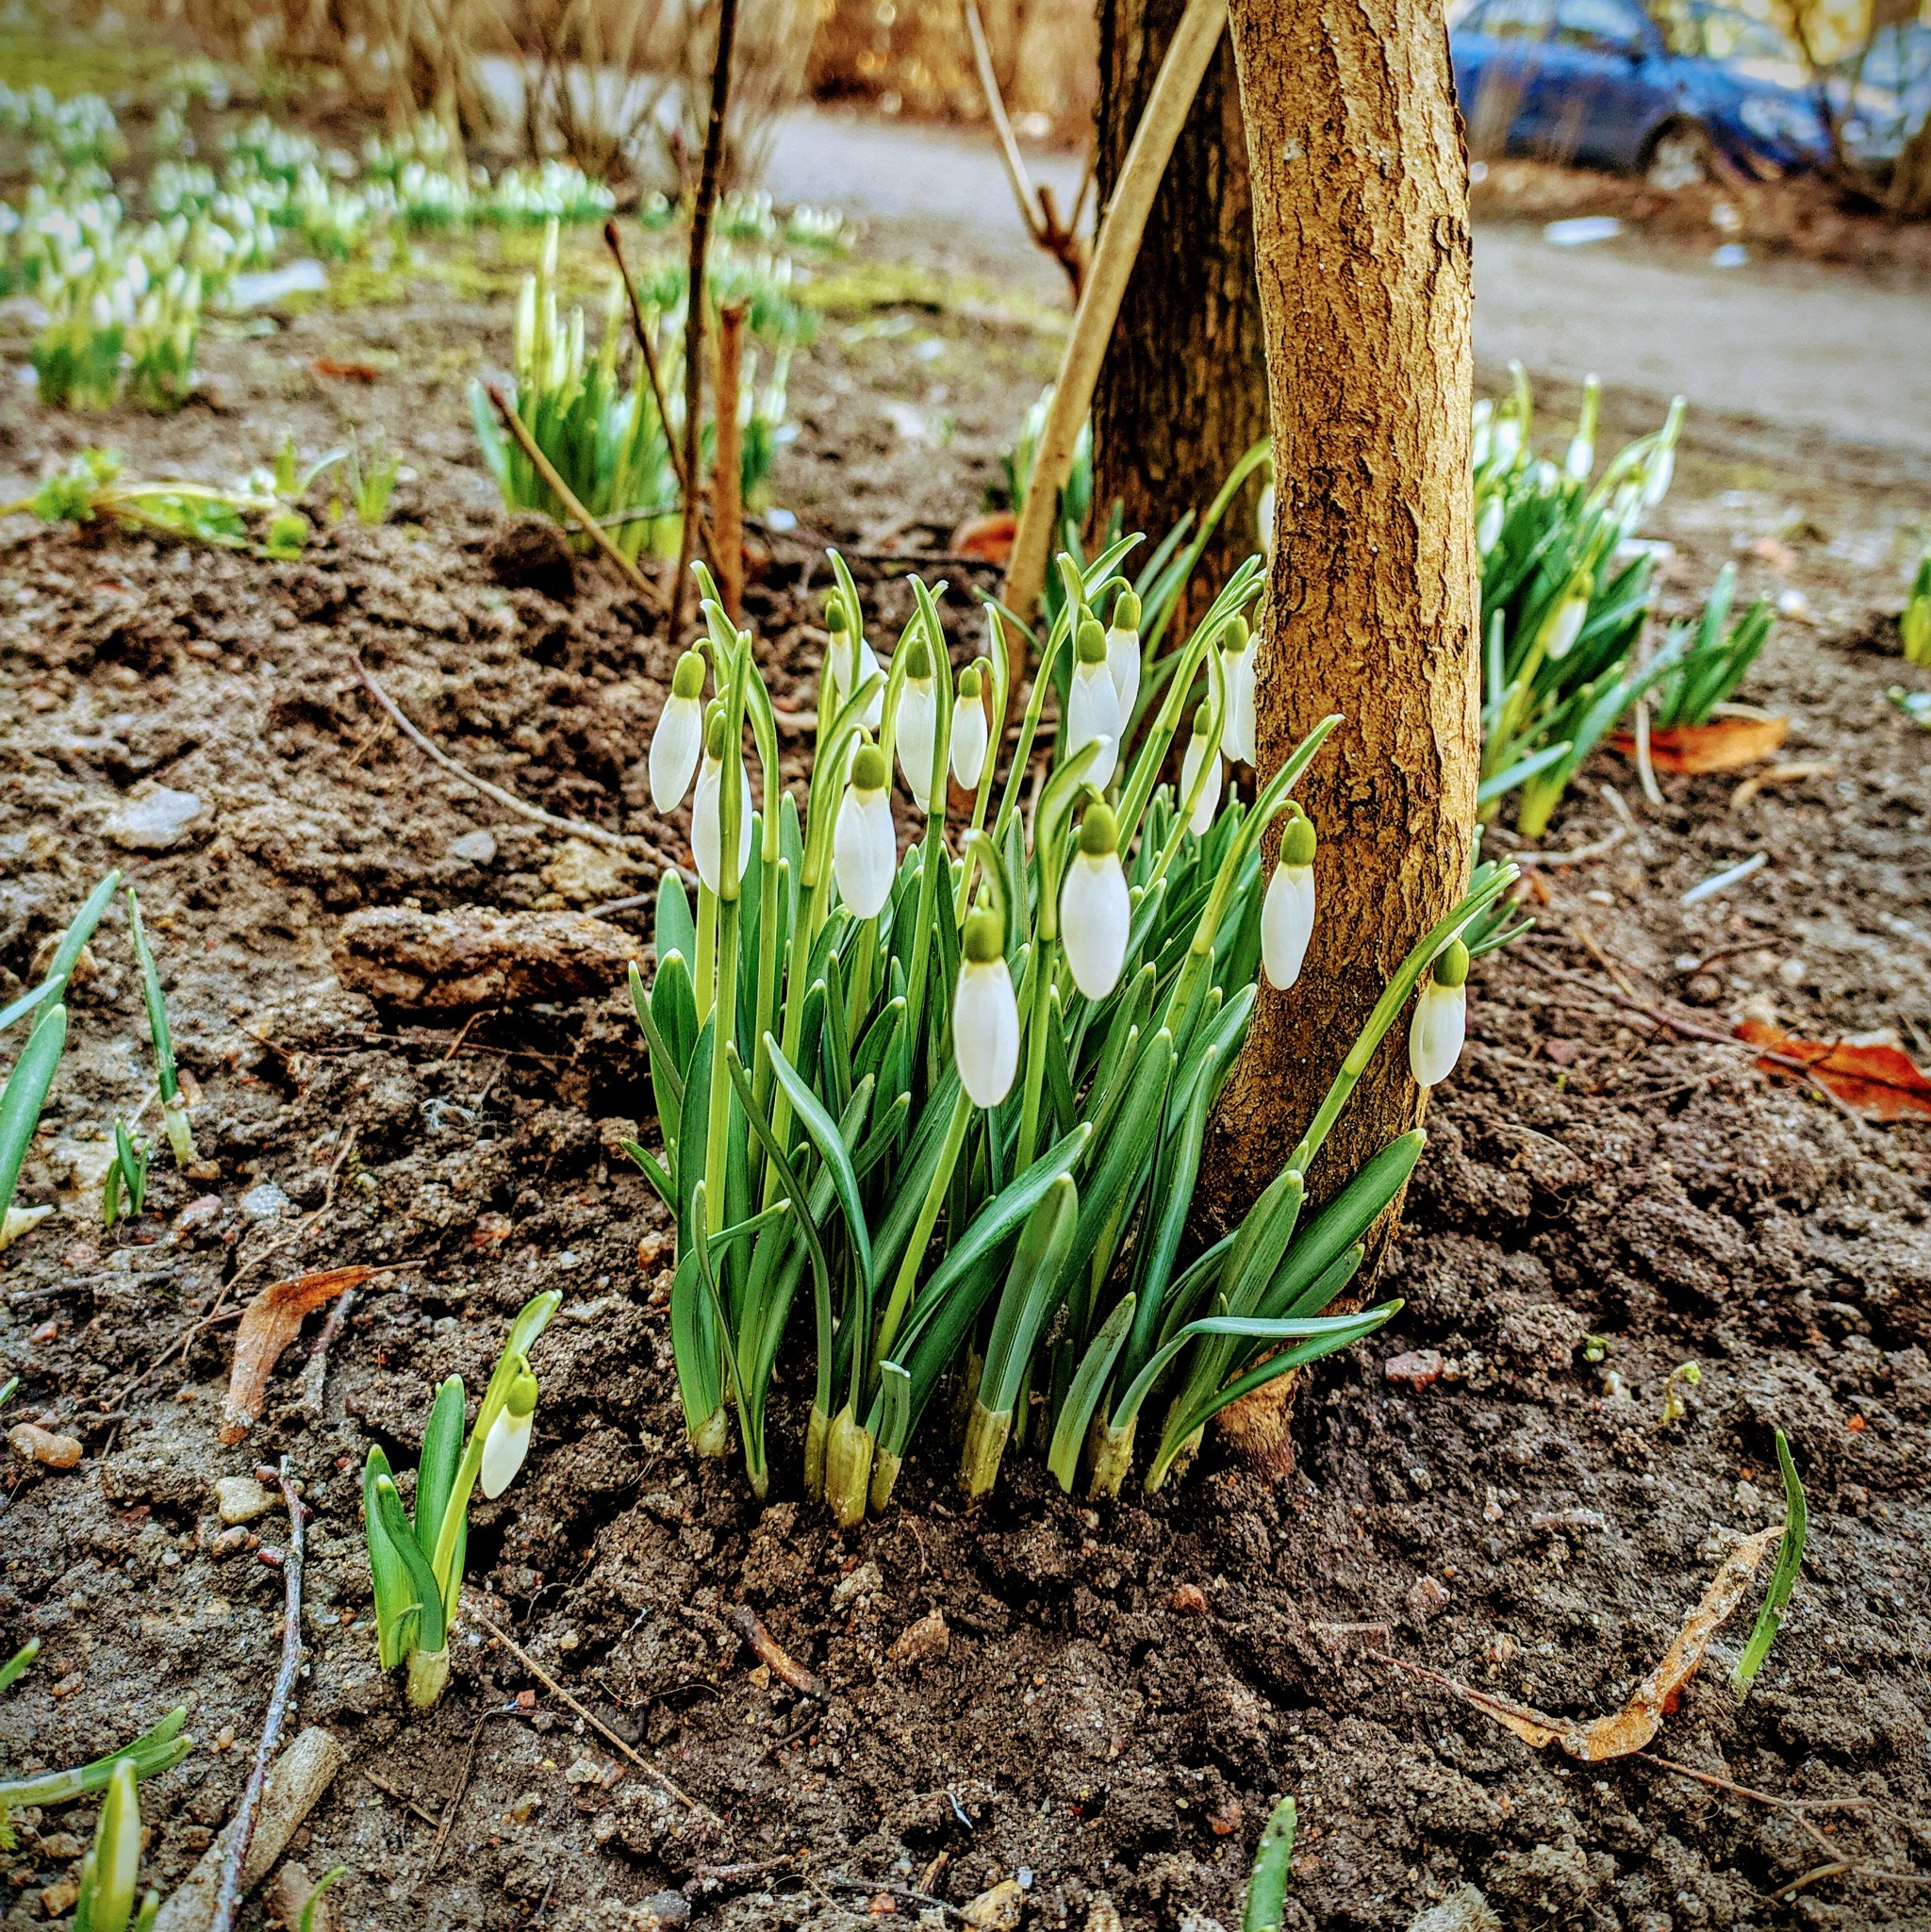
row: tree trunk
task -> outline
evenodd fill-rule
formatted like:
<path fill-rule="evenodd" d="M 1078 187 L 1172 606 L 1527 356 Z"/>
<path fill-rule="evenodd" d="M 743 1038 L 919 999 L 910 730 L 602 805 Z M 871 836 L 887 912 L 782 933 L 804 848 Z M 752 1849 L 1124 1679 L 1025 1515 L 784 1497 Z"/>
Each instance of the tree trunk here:
<path fill-rule="evenodd" d="M 1901 150 L 1894 166 L 1890 189 L 1892 213 L 1900 219 L 1923 219 L 1931 216 L 1931 112 L 1926 117 Z"/>
<path fill-rule="evenodd" d="M 1432 0 L 1230 0 L 1252 173 L 1258 279 L 1266 344 L 1277 483 L 1275 558 L 1260 632 L 1258 751 L 1264 772 L 1329 711 L 1345 718 L 1297 792 L 1321 837 L 1315 868 L 1319 911 L 1299 984 L 1283 996 L 1263 987 L 1253 1027 L 1216 1122 L 1212 1206 L 1230 1220 L 1269 1181 L 1300 1135 L 1386 982 L 1411 945 L 1450 908 L 1468 880 L 1479 757 L 1477 575 L 1469 472 L 1472 283 L 1466 159 L 1454 106 L 1444 17 Z M 1379 1050 L 1308 1179 L 1320 1201 L 1423 1112 L 1398 1026 Z M 1248 1450 L 1279 1465 L 1285 1453 L 1285 1401 L 1245 1420 Z"/>
<path fill-rule="evenodd" d="M 1116 501 L 1123 504 L 1124 527 L 1156 541 L 1187 511 L 1205 512 L 1238 458 L 1268 431 L 1268 405 L 1246 140 L 1232 52 L 1224 40 L 1207 69 L 1151 212 L 1095 394 L 1095 515 L 1103 522 Z M 1184 10 L 1186 0 L 1101 0 L 1098 177 L 1102 208 L 1110 199 L 1163 56 Z M 1188 603 L 1202 608 L 1239 562 L 1259 547 L 1253 514 L 1262 482 L 1256 477 L 1236 497 L 1195 574 Z"/>

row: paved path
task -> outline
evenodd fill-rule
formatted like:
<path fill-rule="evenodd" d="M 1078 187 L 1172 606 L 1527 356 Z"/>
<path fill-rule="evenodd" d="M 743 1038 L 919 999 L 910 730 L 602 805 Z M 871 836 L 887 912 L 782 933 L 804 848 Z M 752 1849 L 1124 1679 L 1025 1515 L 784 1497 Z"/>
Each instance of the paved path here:
<path fill-rule="evenodd" d="M 1721 271 L 1700 255 L 1627 239 L 1572 250 L 1552 247 L 1535 225 L 1487 223 L 1477 229 L 1475 346 L 1484 365 L 1519 357 L 1534 372 L 1575 380 L 1593 371 L 1616 388 L 1688 395 L 1692 405 L 1931 455 L 1931 291 L 1887 286 L 1859 273 L 1781 260 Z M 778 199 L 831 203 L 879 218 L 919 222 L 954 230 L 1035 288 L 1065 287 L 1056 271 L 1030 250 L 991 137 L 875 121 L 833 111 L 800 109 L 788 116 L 777 137 L 767 181 Z M 1078 160 L 1062 155 L 1037 155 L 1028 164 L 1065 199 L 1077 186 Z"/>

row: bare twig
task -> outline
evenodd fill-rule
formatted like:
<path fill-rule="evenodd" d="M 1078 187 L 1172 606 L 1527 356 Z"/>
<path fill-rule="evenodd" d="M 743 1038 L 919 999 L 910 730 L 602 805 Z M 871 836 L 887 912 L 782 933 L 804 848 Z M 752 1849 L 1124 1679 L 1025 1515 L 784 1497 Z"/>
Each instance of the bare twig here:
<path fill-rule="evenodd" d="M 356 1289 L 352 1286 L 344 1289 L 331 1309 L 312 1352 L 304 1375 L 304 1409 L 311 1417 L 322 1414 L 329 1351 L 339 1336 L 356 1299 Z"/>
<path fill-rule="evenodd" d="M 374 1787 L 403 1806 L 421 1821 L 434 1828 L 440 1828 L 440 1820 L 433 1813 L 410 1797 L 392 1782 L 364 1766 L 358 1766 L 361 1775 Z"/>
<path fill-rule="evenodd" d="M 531 804 L 469 770 L 437 746 L 407 718 L 357 656 L 351 659 L 361 680 L 399 730 L 438 767 L 507 809 L 534 822 L 630 853 L 645 853 L 663 867 L 663 856 L 651 841 L 638 836 L 614 833 L 584 821 L 554 815 Z"/>
<path fill-rule="evenodd" d="M 430 1858 L 423 1875 L 425 1880 L 435 1872 L 442 1858 L 452 1827 L 469 1789 L 479 1741 L 489 1713 L 486 1712 L 473 1728 L 454 1792 L 437 1828 Z"/>
<path fill-rule="evenodd" d="M 626 260 L 617 222 L 613 218 L 606 220 L 603 230 L 604 239 L 614 257 L 627 297 L 635 338 L 643 360 L 681 500 L 688 502 L 690 492 L 682 453 L 672 434 L 664 385 L 652 334 L 645 321 L 640 299 Z"/>
<path fill-rule="evenodd" d="M 503 1646 L 544 1685 L 651 1778 L 668 1795 L 687 1808 L 695 1809 L 695 1802 L 682 1789 L 615 1733 L 558 1682 L 534 1658 L 490 1620 L 470 1598 L 466 1605 L 466 1610 L 484 1630 Z"/>
<path fill-rule="evenodd" d="M 624 554 L 610 537 L 600 520 L 588 511 L 542 451 L 499 385 L 492 382 L 486 385 L 487 393 L 503 424 L 573 520 L 583 528 L 607 560 L 611 562 L 647 603 L 660 603 L 660 594 L 633 560 Z"/>
<path fill-rule="evenodd" d="M 747 1604 L 740 1603 L 733 1608 L 730 1620 L 763 1663 L 776 1676 L 802 1694 L 818 1699 L 824 1698 L 826 1688 L 822 1679 L 794 1660 L 771 1635 L 755 1611 Z"/>
<path fill-rule="evenodd" d="M 1619 822 L 1603 837 L 1584 846 L 1556 852 L 1536 851 L 1519 852 L 1510 855 L 1512 862 L 1522 868 L 1544 868 L 1580 865 L 1600 857 L 1616 849 L 1629 836 L 1628 825 Z"/>
<path fill-rule="evenodd" d="M 231 1932 L 243 1892 L 243 1872 L 270 1765 L 274 1754 L 302 1658 L 301 1619 L 306 1512 L 290 1477 L 288 1457 L 281 1458 L 277 1478 L 289 1518 L 289 1542 L 284 1564 L 285 1611 L 281 1663 L 272 1689 L 259 1742 L 224 1858 L 210 1932 Z"/>
<path fill-rule="evenodd" d="M 670 641 L 675 647 L 681 636 L 690 572 L 698 536 L 700 441 L 708 243 L 713 211 L 719 188 L 738 0 L 720 0 L 708 122 L 701 173 L 692 206 L 685 336 L 685 411 L 684 445 L 685 506 L 678 564 L 670 593 Z"/>
<path fill-rule="evenodd" d="M 712 528 L 710 544 L 725 612 L 734 625 L 741 621 L 744 566 L 741 429 L 738 419 L 746 304 L 726 304 L 719 310 L 716 405 L 717 425 L 712 487 Z"/>

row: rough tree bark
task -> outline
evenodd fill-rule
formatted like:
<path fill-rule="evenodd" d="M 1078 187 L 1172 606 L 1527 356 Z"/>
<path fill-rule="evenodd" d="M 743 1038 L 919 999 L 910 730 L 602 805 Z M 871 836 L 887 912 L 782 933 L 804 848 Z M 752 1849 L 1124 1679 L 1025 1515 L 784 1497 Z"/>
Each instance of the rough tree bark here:
<path fill-rule="evenodd" d="M 1315 872 L 1320 911 L 1299 984 L 1285 996 L 1265 990 L 1217 1122 L 1213 1206 L 1229 1217 L 1259 1193 L 1296 1141 L 1386 981 L 1414 941 L 1453 904 L 1467 881 L 1479 758 L 1477 577 L 1469 473 L 1472 284 L 1466 160 L 1454 104 L 1440 0 L 1231 0 L 1230 19 L 1247 131 L 1277 474 L 1276 551 L 1260 635 L 1258 749 L 1263 772 L 1330 710 L 1345 718 L 1297 793 L 1321 835 Z M 1397 1030 L 1381 1048 L 1308 1180 L 1318 1201 L 1423 1112 Z M 1282 1405 L 1244 1418 L 1249 1452 L 1278 1461 L 1285 1447 Z"/>
<path fill-rule="evenodd" d="M 1124 527 L 1156 541 L 1187 511 L 1204 512 L 1240 455 L 1268 432 L 1267 379 L 1255 267 L 1247 156 L 1232 51 L 1225 38 L 1207 69 L 1151 212 L 1095 396 L 1095 513 L 1103 520 L 1116 500 L 1124 505 Z M 1183 13 L 1186 0 L 1101 0 L 1098 177 L 1102 208 L 1110 198 L 1164 51 Z M 1195 575 L 1190 602 L 1209 601 L 1237 564 L 1259 546 L 1253 519 L 1262 481 L 1256 477 L 1236 497 Z"/>

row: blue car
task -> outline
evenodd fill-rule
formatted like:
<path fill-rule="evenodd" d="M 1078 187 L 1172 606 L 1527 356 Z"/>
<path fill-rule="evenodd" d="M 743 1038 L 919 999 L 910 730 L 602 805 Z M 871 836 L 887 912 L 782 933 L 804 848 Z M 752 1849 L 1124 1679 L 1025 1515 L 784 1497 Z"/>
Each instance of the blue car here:
<path fill-rule="evenodd" d="M 1773 179 L 1825 166 L 1830 160 L 1830 138 L 1796 49 L 1765 25 L 1735 11 L 1669 0 L 1653 15 L 1629 0 L 1477 0 L 1450 30 L 1457 90 L 1475 154 L 1510 152 L 1646 175 L 1665 189 L 1708 180 Z"/>

